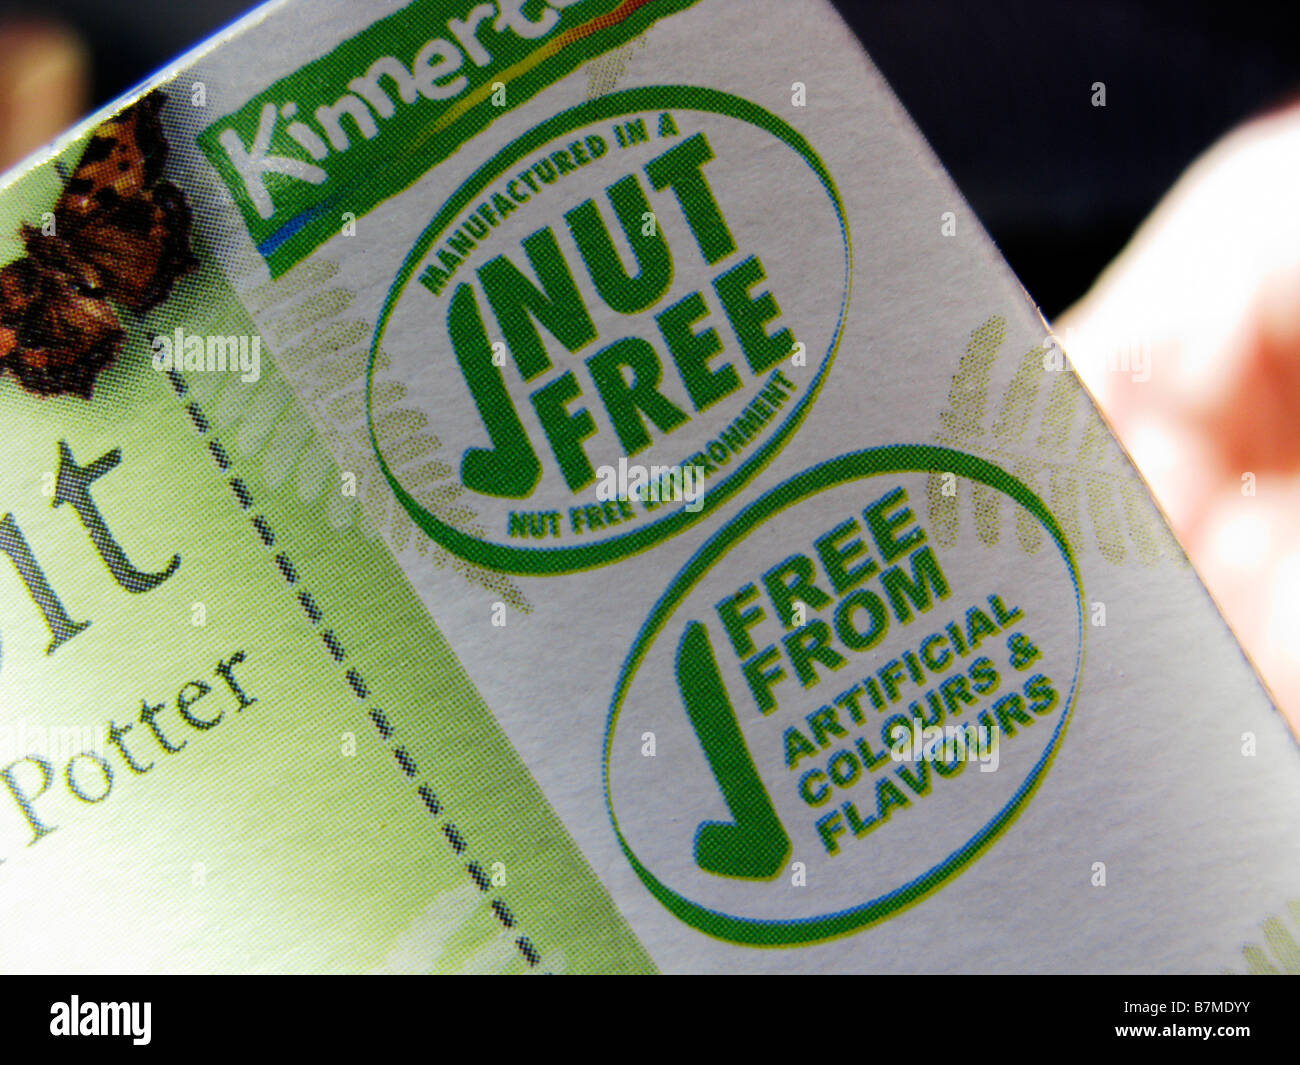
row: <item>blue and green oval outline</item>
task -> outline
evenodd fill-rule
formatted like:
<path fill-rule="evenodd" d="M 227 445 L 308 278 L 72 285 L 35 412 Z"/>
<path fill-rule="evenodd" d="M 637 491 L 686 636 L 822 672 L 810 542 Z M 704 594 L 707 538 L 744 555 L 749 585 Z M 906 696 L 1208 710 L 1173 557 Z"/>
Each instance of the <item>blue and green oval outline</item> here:
<path fill-rule="evenodd" d="M 557 114 L 521 135 L 477 169 L 443 205 L 412 248 L 389 289 L 372 338 L 367 367 L 366 408 L 371 447 L 385 479 L 412 521 L 434 541 L 469 562 L 497 571 L 526 575 L 556 575 L 595 568 L 641 552 L 680 532 L 722 505 L 770 463 L 805 419 L 826 378 L 843 334 L 852 282 L 852 248 L 846 213 L 830 172 L 803 135 L 779 117 L 741 97 L 705 87 L 674 85 L 628 89 L 584 103 Z M 476 538 L 439 520 L 406 491 L 384 457 L 375 432 L 373 398 L 376 359 L 391 316 L 425 256 L 463 209 L 508 167 L 562 135 L 601 120 L 636 113 L 691 110 L 722 115 L 759 127 L 795 150 L 819 179 L 830 199 L 840 225 L 844 250 L 844 288 L 838 320 L 824 358 L 809 386 L 771 436 L 731 474 L 706 492 L 703 506 L 694 514 L 681 508 L 628 533 L 577 547 L 521 548 Z"/>
<path fill-rule="evenodd" d="M 747 946 L 782 947 L 807 945 L 851 934 L 888 918 L 931 895 L 988 849 L 1020 814 L 1041 783 L 1063 739 L 1076 699 L 1084 646 L 1084 596 L 1076 559 L 1061 527 L 1042 500 L 1020 480 L 986 460 L 950 448 L 919 444 L 885 446 L 841 455 L 797 474 L 755 500 L 709 539 L 674 578 L 643 624 L 622 668 L 607 718 L 603 763 L 603 784 L 608 816 L 624 854 L 649 892 L 679 919 L 714 938 Z M 634 854 L 617 823 L 610 787 L 610 757 L 619 712 L 644 655 L 678 605 L 730 548 L 764 522 L 822 492 L 852 481 L 894 473 L 937 473 L 950 472 L 998 490 L 1030 512 L 1049 533 L 1063 556 L 1076 591 L 1078 642 L 1075 671 L 1061 717 L 1044 752 L 1009 802 L 969 841 L 928 870 L 895 890 L 843 911 L 790 921 L 738 917 L 694 903 L 659 881 Z"/>

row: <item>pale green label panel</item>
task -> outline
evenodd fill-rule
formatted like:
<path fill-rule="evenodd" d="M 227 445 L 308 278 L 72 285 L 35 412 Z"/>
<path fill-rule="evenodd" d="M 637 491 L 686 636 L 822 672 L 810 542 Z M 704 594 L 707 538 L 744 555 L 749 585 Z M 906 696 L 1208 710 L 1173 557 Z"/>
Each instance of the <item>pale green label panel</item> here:
<path fill-rule="evenodd" d="M 0 379 L 0 701 L 0 909 L 7 932 L 0 953 L 4 971 L 651 971 L 652 965 L 512 749 L 381 540 L 363 534 L 345 474 L 331 460 L 259 337 L 259 373 L 158 371 L 147 338 L 156 333 L 253 338 L 257 332 L 217 271 L 206 260 L 147 321 L 128 322 L 129 340 L 117 364 L 100 377 L 94 398 L 31 396 L 10 377 Z M 44 168 L 28 181 L 33 220 L 53 182 Z M 19 221 L 10 205 L 6 233 Z"/>

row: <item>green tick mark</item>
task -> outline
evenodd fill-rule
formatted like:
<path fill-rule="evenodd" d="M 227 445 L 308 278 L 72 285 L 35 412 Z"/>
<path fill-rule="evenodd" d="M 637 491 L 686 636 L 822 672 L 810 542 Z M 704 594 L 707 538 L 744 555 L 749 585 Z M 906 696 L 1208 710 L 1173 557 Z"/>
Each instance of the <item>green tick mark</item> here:
<path fill-rule="evenodd" d="M 700 622 L 690 622 L 683 635 L 676 656 L 676 679 L 686 711 L 734 821 L 701 823 L 695 837 L 695 862 L 705 872 L 726 877 L 769 880 L 778 875 L 791 851 L 791 845 L 748 750 L 718 668 L 707 630 Z"/>

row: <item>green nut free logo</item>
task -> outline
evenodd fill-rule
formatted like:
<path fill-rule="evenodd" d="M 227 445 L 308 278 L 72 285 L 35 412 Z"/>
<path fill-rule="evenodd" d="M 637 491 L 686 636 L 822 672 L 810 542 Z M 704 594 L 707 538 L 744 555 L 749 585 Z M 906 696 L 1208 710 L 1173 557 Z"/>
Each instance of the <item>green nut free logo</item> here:
<path fill-rule="evenodd" d="M 472 563 L 516 574 L 554 574 L 597 567 L 646 549 L 689 526 L 733 495 L 771 460 L 809 413 L 841 339 L 850 290 L 851 252 L 845 215 L 833 180 L 811 145 L 782 119 L 741 98 L 701 87 L 663 86 L 622 91 L 572 108 L 526 132 L 480 166 L 435 214 L 394 281 L 373 338 L 368 396 L 372 441 L 381 467 L 399 501 L 431 539 Z M 389 381 L 401 381 L 459 464 L 457 497 L 422 496 L 400 468 L 401 438 L 384 432 L 381 398 Z"/>

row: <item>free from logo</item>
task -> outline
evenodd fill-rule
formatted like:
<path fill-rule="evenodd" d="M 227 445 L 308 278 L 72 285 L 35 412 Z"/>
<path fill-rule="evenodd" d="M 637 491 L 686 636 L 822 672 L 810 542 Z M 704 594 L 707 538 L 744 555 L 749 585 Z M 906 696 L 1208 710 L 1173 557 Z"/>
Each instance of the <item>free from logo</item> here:
<path fill-rule="evenodd" d="M 718 531 L 682 568 L 650 613 L 625 661 L 615 690 L 606 732 L 605 789 L 612 825 L 628 860 L 648 890 L 677 917 L 710 936 L 746 945 L 789 946 L 823 941 L 876 924 L 942 888 L 1006 832 L 1042 781 L 1066 732 L 1082 658 L 1082 592 L 1070 547 L 1053 515 L 1022 482 L 982 459 L 939 446 L 901 445 L 854 452 L 811 468 L 762 495 Z M 1014 544 L 991 547 L 972 534 L 941 546 L 921 516 L 929 477 L 938 473 L 999 493 L 1024 512 L 1055 548 L 1026 559 Z"/>
<path fill-rule="evenodd" d="M 616 561 L 679 532 L 730 497 L 765 465 L 808 415 L 839 343 L 849 296 L 851 253 L 844 213 L 831 176 L 811 145 L 782 119 L 741 98 L 693 86 L 663 86 L 619 92 L 565 111 L 523 135 L 482 166 L 443 205 L 410 252 L 392 287 L 373 338 L 368 403 L 376 456 L 398 499 L 429 537 L 471 562 L 509 572 L 544 574 L 586 569 Z M 473 524 L 421 502 L 390 468 L 379 403 L 389 381 L 401 381 L 422 405 L 441 440 L 459 455 L 459 498 L 477 517 Z M 609 498 L 607 471 L 633 468 L 701 472 L 704 492 L 639 492 L 636 500 Z M 755 160 L 762 160 L 763 181 L 754 180 Z"/>

